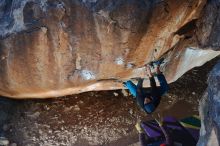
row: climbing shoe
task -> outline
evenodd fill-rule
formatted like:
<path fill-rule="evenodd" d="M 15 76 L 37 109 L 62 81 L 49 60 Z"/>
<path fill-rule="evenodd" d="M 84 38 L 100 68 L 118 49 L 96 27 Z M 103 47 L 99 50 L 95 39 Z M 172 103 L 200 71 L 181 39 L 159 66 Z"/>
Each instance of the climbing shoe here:
<path fill-rule="evenodd" d="M 157 66 L 158 66 L 164 63 L 164 58 L 161 58 L 161 59 L 154 61 L 149 62 L 148 65 L 153 69 Z"/>
<path fill-rule="evenodd" d="M 153 64 L 157 66 L 162 65 L 160 64 L 164 63 L 164 58 L 162 58 L 156 61 L 153 61 Z"/>
<path fill-rule="evenodd" d="M 150 67 L 154 68 L 154 61 L 151 61 L 149 64 Z"/>

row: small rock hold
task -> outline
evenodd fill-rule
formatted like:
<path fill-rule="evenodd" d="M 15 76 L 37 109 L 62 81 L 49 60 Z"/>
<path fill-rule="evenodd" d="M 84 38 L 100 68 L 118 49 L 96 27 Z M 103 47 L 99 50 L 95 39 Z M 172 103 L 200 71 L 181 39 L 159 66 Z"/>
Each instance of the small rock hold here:
<path fill-rule="evenodd" d="M 126 68 L 129 69 L 131 69 L 135 67 L 135 64 L 130 63 L 128 64 L 127 64 Z"/>
<path fill-rule="evenodd" d="M 47 110 L 51 109 L 46 105 L 43 107 Z"/>
<path fill-rule="evenodd" d="M 62 132 L 64 129 L 63 125 L 61 128 Z"/>
<path fill-rule="evenodd" d="M 42 130 L 39 130 L 39 134 L 42 135 L 43 134 Z"/>
<path fill-rule="evenodd" d="M 8 139 L 4 137 L 0 137 L 0 144 L 1 146 L 5 146 L 9 145 L 9 140 Z"/>
<path fill-rule="evenodd" d="M 116 98 L 119 94 L 115 92 L 113 93 L 115 97 L 116 95 Z"/>
<path fill-rule="evenodd" d="M 122 131 L 125 136 L 127 134 L 126 130 L 123 129 Z"/>
<path fill-rule="evenodd" d="M 72 110 L 71 109 L 74 107 L 72 106 L 68 107 L 65 107 L 64 112 L 68 112 Z"/>
<path fill-rule="evenodd" d="M 42 32 L 45 34 L 47 33 L 47 28 L 45 27 L 41 27 Z"/>
<path fill-rule="evenodd" d="M 129 112 L 132 116 L 133 113 L 133 110 L 131 109 L 130 108 Z"/>
<path fill-rule="evenodd" d="M 195 95 L 197 93 L 193 92 L 192 91 L 192 95 Z"/>
<path fill-rule="evenodd" d="M 104 111 L 104 110 L 103 109 L 98 112 L 101 113 Z"/>
<path fill-rule="evenodd" d="M 80 111 L 80 109 L 78 105 L 75 105 L 74 107 L 74 111 Z"/>
<path fill-rule="evenodd" d="M 36 137 L 33 137 L 32 140 L 35 141 L 36 141 Z"/>
<path fill-rule="evenodd" d="M 81 100 L 78 102 L 81 104 L 85 103 Z"/>
<path fill-rule="evenodd" d="M 40 112 L 35 112 L 34 114 L 28 115 L 27 116 L 33 119 L 37 119 L 40 115 Z"/>
<path fill-rule="evenodd" d="M 123 96 L 127 97 L 129 94 L 125 89 L 122 89 L 121 91 L 123 95 Z"/>
<path fill-rule="evenodd" d="M 2 55 L 1 60 L 5 60 L 6 58 L 7 57 L 3 56 Z"/>

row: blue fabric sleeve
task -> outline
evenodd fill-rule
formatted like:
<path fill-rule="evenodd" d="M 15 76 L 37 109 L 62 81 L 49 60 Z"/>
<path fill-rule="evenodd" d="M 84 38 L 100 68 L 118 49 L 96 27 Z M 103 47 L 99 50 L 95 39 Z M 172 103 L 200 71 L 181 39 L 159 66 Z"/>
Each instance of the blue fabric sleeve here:
<path fill-rule="evenodd" d="M 133 82 L 129 80 L 130 81 L 125 82 L 125 84 L 131 94 L 135 97 L 137 97 L 137 92 L 136 94 L 137 90 L 137 87 Z"/>

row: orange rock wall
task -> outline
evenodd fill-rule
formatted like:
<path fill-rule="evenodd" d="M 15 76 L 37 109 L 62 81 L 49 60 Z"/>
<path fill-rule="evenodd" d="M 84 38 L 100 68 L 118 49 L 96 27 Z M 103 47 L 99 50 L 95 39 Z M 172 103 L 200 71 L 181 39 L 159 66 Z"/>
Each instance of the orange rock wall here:
<path fill-rule="evenodd" d="M 20 2 L 14 2 L 4 1 L 0 4 L 1 18 L 0 25 L 6 28 L 0 31 L 1 35 L 0 46 L 0 95 L 17 98 L 39 98 L 54 97 L 94 90 L 109 90 L 122 88 L 121 83 L 116 82 L 119 80 L 127 80 L 131 78 L 142 77 L 146 77 L 143 65 L 162 56 L 166 57 L 166 63 L 163 68 L 169 82 L 175 81 L 184 73 L 195 66 L 201 65 L 207 61 L 217 56 L 220 52 L 198 50 L 202 48 L 211 49 L 207 47 L 200 47 L 195 35 L 196 29 L 196 21 L 201 19 L 206 4 L 206 0 L 193 0 L 189 1 L 181 0 L 168 0 L 164 1 L 144 0 L 104 0 L 82 1 L 78 0 L 74 1 L 64 0 L 38 0 L 35 2 L 28 0 L 20 0 Z M 194 63 L 190 62 L 186 63 L 188 58 L 201 51 Z"/>

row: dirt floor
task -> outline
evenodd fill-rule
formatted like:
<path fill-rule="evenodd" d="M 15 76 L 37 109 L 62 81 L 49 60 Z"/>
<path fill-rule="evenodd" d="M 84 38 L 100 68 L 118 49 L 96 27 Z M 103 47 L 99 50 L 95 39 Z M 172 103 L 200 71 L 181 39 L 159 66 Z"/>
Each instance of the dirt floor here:
<path fill-rule="evenodd" d="M 38 100 L 13 100 L 5 98 L 0 98 L 0 136 L 7 137 L 11 145 L 16 146 L 81 146 L 88 146 L 92 145 L 97 146 L 118 146 L 137 145 L 138 139 L 138 135 L 134 126 L 138 120 L 145 120 L 151 118 L 138 108 L 135 102 L 125 89 L 114 91 L 90 92 L 77 95 L 62 97 L 54 99 Z M 155 114 L 159 113 L 163 116 L 167 115 L 171 115 L 177 118 L 182 118 L 194 114 L 198 114 L 198 102 L 206 88 L 207 84 L 206 83 L 208 73 L 219 58 L 205 64 L 203 67 L 193 69 L 182 77 L 177 82 L 170 84 L 171 90 L 167 95 L 163 97 L 161 103 L 155 113 Z"/>

